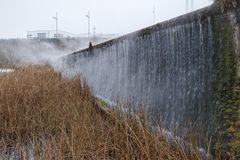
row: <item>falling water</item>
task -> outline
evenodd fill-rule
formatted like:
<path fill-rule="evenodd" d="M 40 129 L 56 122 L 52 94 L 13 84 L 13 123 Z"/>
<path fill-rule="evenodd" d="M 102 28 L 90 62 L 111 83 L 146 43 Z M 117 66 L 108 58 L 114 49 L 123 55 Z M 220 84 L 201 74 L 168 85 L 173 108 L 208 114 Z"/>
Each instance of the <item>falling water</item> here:
<path fill-rule="evenodd" d="M 216 58 L 221 58 L 221 54 L 216 52 L 223 44 L 221 39 L 214 39 L 219 32 L 217 26 L 224 18 L 230 27 L 237 25 L 227 16 L 235 17 L 234 13 L 230 11 L 229 15 L 224 17 L 221 14 L 217 19 L 216 17 L 220 12 L 213 13 L 209 7 L 150 27 L 116 39 L 95 46 L 67 56 L 64 60 L 68 70 L 72 73 L 79 73 L 86 78 L 87 83 L 91 86 L 95 95 L 99 95 L 114 103 L 131 101 L 136 104 L 143 104 L 152 116 L 154 121 L 161 121 L 168 130 L 177 132 L 183 136 L 186 132 L 185 128 L 198 128 L 200 134 L 206 137 L 206 134 L 212 126 L 214 107 L 214 83 L 217 77 L 215 73 L 216 66 L 222 62 L 216 62 Z M 232 47 L 229 43 L 224 45 Z"/>

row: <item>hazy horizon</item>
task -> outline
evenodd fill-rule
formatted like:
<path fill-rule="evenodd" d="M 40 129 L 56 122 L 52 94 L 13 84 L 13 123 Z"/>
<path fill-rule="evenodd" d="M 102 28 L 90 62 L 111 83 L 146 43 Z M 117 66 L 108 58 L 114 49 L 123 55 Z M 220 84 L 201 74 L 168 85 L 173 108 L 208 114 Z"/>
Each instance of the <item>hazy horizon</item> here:
<path fill-rule="evenodd" d="M 120 0 L 87 0 L 89 1 L 81 0 L 28 0 L 0 0 L 0 17 L 1 21 L 0 30 L 0 39 L 9 38 L 26 38 L 27 31 L 38 30 L 55 30 L 55 22 L 53 18 L 58 11 L 59 19 L 59 30 L 63 30 L 74 34 L 87 33 L 87 19 L 85 16 L 89 9 L 91 17 L 91 33 L 94 25 L 96 28 L 96 33 L 115 34 L 125 34 L 154 24 L 153 9 L 155 5 L 155 23 L 164 21 L 186 13 L 186 7 L 185 0 L 131 0 Z M 195 10 L 209 5 L 209 0 L 205 0 L 197 1 L 195 0 L 194 5 Z"/>

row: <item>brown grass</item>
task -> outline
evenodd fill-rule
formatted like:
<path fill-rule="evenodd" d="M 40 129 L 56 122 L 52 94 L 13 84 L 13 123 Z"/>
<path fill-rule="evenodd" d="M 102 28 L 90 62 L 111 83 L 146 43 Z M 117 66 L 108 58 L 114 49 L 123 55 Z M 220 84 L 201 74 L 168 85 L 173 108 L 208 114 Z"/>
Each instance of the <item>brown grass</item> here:
<path fill-rule="evenodd" d="M 0 152 L 7 152 L 3 154 L 8 154 L 12 152 L 21 159 L 27 159 L 31 156 L 37 159 L 51 160 L 74 159 L 147 159 L 192 160 L 199 159 L 196 153 L 193 152 L 188 154 L 183 151 L 178 145 L 168 144 L 164 139 L 161 134 L 152 133 L 148 128 L 145 116 L 134 117 L 129 114 L 118 111 L 109 111 L 109 113 L 104 113 L 96 107 L 96 102 L 87 85 L 81 81 L 79 77 L 69 79 L 56 72 L 51 68 L 47 66 L 32 66 L 19 68 L 13 73 L 6 75 L 0 77 Z"/>

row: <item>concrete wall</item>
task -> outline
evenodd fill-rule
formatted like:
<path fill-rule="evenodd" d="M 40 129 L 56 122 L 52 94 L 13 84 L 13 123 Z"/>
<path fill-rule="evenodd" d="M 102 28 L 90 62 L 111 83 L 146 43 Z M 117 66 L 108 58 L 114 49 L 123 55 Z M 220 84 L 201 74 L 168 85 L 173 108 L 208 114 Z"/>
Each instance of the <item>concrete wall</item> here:
<path fill-rule="evenodd" d="M 155 119 L 160 119 L 165 123 L 167 130 L 176 131 L 181 135 L 186 135 L 186 128 L 193 128 L 198 130 L 202 144 L 212 138 L 212 142 L 214 149 L 222 149 L 226 151 L 231 150 L 234 154 L 238 152 L 239 144 L 240 114 L 240 88 L 240 68 L 239 62 L 240 46 L 240 7 L 234 8 L 230 8 L 222 13 L 219 4 L 214 5 L 203 9 L 144 29 L 72 54 L 64 58 L 68 71 L 75 73 L 79 73 L 86 78 L 87 82 L 93 89 L 94 94 L 110 100 L 114 102 L 125 102 L 130 100 L 136 103 L 143 103 Z"/>

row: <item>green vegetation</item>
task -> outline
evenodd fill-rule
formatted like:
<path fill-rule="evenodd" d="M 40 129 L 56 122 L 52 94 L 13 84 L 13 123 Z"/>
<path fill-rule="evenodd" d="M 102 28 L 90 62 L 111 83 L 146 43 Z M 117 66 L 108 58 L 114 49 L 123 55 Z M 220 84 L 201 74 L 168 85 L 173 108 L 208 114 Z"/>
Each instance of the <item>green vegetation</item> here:
<path fill-rule="evenodd" d="M 109 104 L 103 100 L 99 98 L 96 98 L 96 103 L 101 107 L 105 109 L 108 109 L 109 108 Z"/>
<path fill-rule="evenodd" d="M 215 97 L 214 96 L 215 106 L 214 111 L 215 119 L 214 124 L 215 128 L 212 129 L 215 131 L 213 144 L 217 144 L 214 146 L 216 152 L 221 151 L 222 155 L 220 157 L 224 158 L 229 157 L 233 157 L 236 159 L 240 158 L 240 122 L 240 102 L 239 104 L 240 97 L 240 93 L 239 89 L 240 85 L 238 72 L 239 66 L 239 60 L 236 52 L 234 46 L 236 45 L 234 41 L 234 29 L 231 24 L 230 20 L 224 16 L 220 16 L 216 18 L 213 30 L 214 30 L 214 34 L 216 53 L 214 57 L 215 63 L 214 73 L 215 77 L 214 89 Z M 224 21 L 226 23 L 221 23 Z"/>
<path fill-rule="evenodd" d="M 225 9 L 230 8 L 235 7 L 233 8 L 237 7 L 238 4 L 239 6 L 240 2 L 237 0 L 215 0 L 215 1 L 220 3 L 222 11 L 227 10 Z"/>

